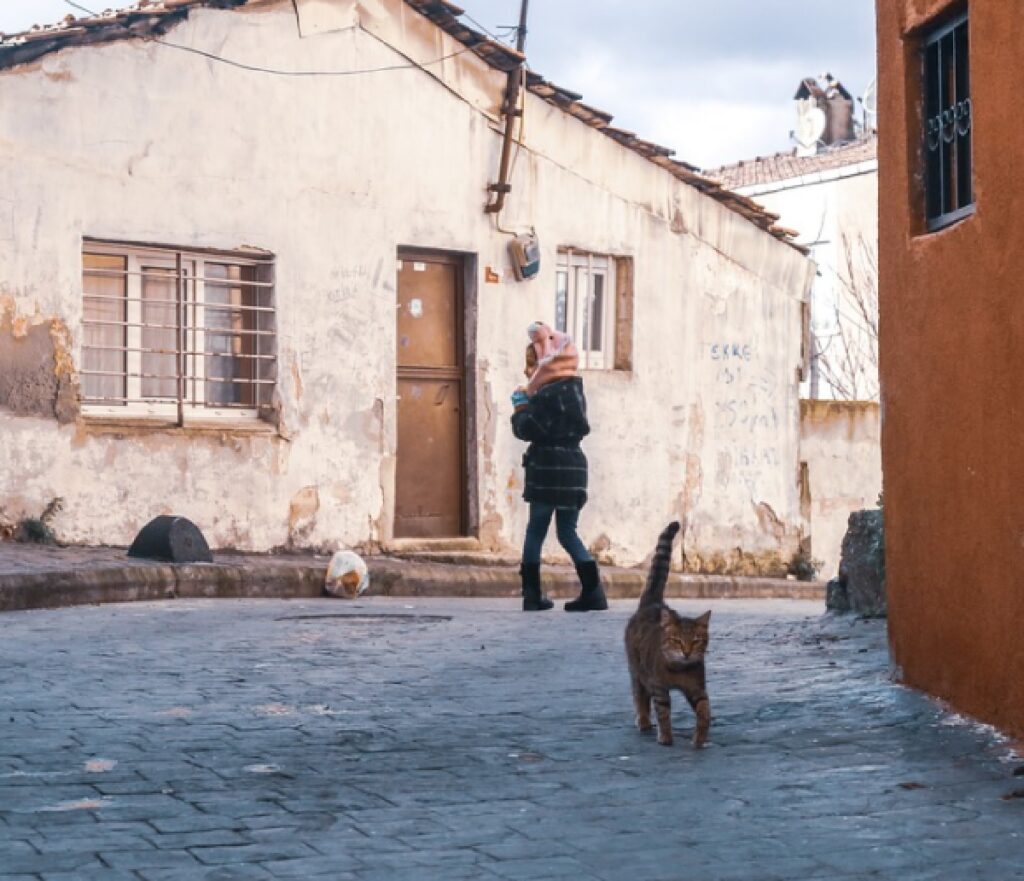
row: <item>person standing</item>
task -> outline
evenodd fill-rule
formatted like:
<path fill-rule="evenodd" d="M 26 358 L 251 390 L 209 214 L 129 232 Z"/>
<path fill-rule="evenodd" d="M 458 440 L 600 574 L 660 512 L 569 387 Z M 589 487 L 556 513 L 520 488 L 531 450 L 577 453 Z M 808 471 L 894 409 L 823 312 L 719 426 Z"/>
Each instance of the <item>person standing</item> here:
<path fill-rule="evenodd" d="M 536 321 L 528 330 L 531 342 L 526 351 L 527 386 L 516 389 L 512 396 L 514 410 L 511 420 L 514 436 L 530 444 L 523 458 L 525 473 L 523 498 L 529 503 L 530 509 L 520 568 L 524 611 L 543 611 L 553 608 L 553 602 L 542 594 L 540 584 L 541 553 L 551 520 L 555 518 L 557 538 L 572 560 L 581 584 L 581 594 L 564 605 L 565 610 L 573 612 L 604 610 L 608 608 L 597 565 L 578 535 L 577 528 L 580 511 L 587 501 L 588 463 L 579 443 L 590 433 L 582 378 L 578 374 L 578 355 L 570 337 Z"/>

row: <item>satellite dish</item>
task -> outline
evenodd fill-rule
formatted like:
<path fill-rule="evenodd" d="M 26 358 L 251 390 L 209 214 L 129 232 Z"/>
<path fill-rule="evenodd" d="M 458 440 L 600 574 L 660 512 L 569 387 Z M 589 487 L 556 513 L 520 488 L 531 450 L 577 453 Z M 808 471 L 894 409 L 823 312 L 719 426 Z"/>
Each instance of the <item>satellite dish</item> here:
<path fill-rule="evenodd" d="M 873 78 L 869 84 L 861 100 L 861 104 L 865 115 L 865 128 L 873 128 L 877 127 L 877 78 Z"/>
<path fill-rule="evenodd" d="M 798 101 L 798 120 L 794 135 L 799 146 L 808 149 L 814 148 L 824 133 L 827 125 L 827 117 L 824 111 L 812 100 Z"/>

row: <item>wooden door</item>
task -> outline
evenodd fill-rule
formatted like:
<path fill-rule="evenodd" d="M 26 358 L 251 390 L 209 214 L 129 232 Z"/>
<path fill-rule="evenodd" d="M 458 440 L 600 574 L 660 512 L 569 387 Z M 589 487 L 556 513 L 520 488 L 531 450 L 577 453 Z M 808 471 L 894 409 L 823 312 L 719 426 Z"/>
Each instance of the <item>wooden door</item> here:
<path fill-rule="evenodd" d="M 462 264 L 459 259 L 446 255 L 399 251 L 397 279 L 397 365 L 398 423 L 397 476 L 394 534 L 396 538 L 451 538 L 465 535 L 466 505 L 464 431 L 465 378 L 464 373 Z"/>

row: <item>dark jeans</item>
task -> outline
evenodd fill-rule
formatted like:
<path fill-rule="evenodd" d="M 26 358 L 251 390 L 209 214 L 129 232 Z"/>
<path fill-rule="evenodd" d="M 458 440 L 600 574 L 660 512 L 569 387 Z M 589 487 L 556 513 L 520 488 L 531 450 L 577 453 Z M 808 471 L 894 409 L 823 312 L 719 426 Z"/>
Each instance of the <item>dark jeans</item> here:
<path fill-rule="evenodd" d="M 556 508 L 547 504 L 535 502 L 530 504 L 530 513 L 523 550 L 522 560 L 524 564 L 540 564 L 543 546 L 553 514 L 556 520 L 556 534 L 559 542 L 575 563 L 590 562 L 592 558 L 577 533 L 579 510 L 572 508 Z"/>

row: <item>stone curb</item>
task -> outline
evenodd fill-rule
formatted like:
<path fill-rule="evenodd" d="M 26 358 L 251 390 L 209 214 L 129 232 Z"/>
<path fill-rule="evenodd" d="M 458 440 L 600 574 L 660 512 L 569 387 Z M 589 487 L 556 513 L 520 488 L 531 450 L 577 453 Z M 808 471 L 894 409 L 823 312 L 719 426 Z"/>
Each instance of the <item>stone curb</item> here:
<path fill-rule="evenodd" d="M 0 575 L 0 612 L 120 602 L 147 601 L 180 598 L 321 598 L 328 563 L 286 558 L 269 558 L 245 565 L 225 563 L 177 565 L 147 563 L 69 568 Z M 490 598 L 520 596 L 519 572 L 511 567 L 457 565 L 371 557 L 367 559 L 371 580 L 369 595 L 400 597 L 465 597 Z M 671 598 L 706 599 L 782 598 L 825 601 L 825 583 L 710 575 L 672 574 L 665 594 Z M 606 594 L 613 599 L 639 598 L 647 575 L 639 570 L 604 569 L 602 573 Z M 574 597 L 579 589 L 575 574 L 570 568 L 550 566 L 544 568 L 544 591 L 558 599 Z"/>

